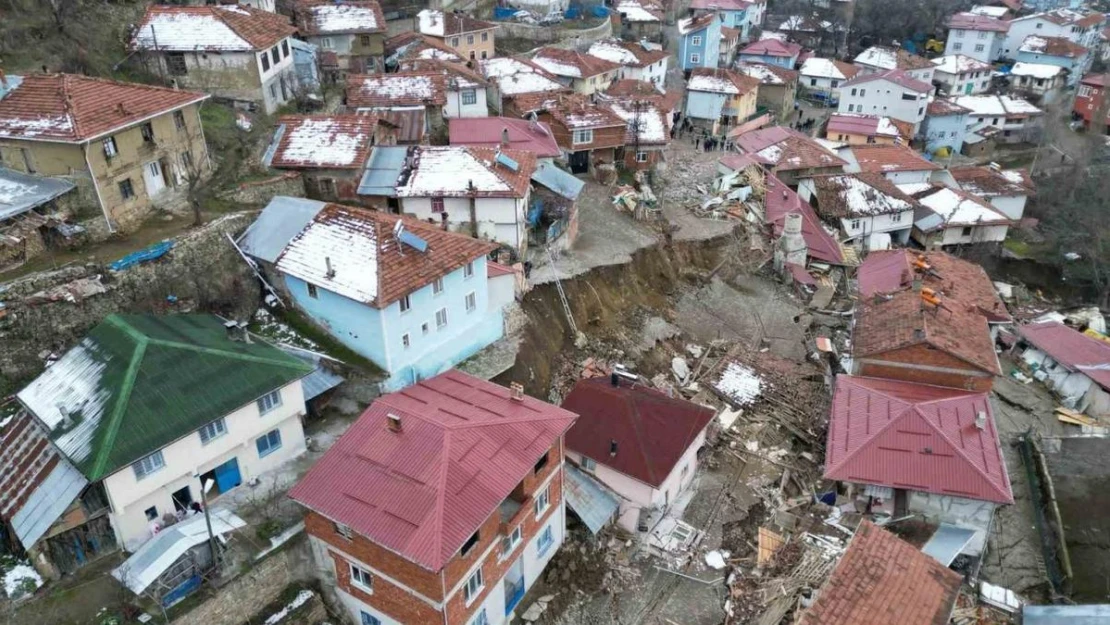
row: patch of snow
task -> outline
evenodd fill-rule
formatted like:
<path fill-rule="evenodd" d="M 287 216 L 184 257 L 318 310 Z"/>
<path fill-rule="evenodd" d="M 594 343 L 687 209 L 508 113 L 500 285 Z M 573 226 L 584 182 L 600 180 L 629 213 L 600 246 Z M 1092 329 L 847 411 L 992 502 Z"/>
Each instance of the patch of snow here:
<path fill-rule="evenodd" d="M 548 71 L 556 75 L 574 78 L 581 78 L 582 74 L 579 67 L 562 62 L 556 59 L 540 56 L 533 58 L 533 62 Z"/>
<path fill-rule="evenodd" d="M 372 8 L 368 7 L 346 4 L 323 4 L 312 6 L 311 10 L 313 19 L 318 33 L 340 33 L 361 32 L 382 30 L 384 25 L 378 23 L 376 12 Z"/>
<path fill-rule="evenodd" d="M 638 58 L 631 51 L 615 42 L 609 41 L 600 41 L 593 44 L 589 49 L 587 53 L 592 56 L 623 65 L 639 65 Z"/>
<path fill-rule="evenodd" d="M 45 115 L 29 119 L 11 117 L 0 119 L 0 134 L 7 135 L 16 135 L 24 137 L 33 137 L 41 135 L 53 135 L 67 133 L 73 131 L 73 121 L 71 116 L 67 114 L 61 115 Z"/>
<path fill-rule="evenodd" d="M 358 85 L 358 89 L 360 93 L 368 96 L 389 99 L 405 99 L 418 98 L 427 100 L 436 98 L 436 91 L 434 79 L 428 75 L 408 76 L 393 74 L 378 74 L 363 77 Z"/>
<path fill-rule="evenodd" d="M 757 152 L 756 154 L 761 157 L 772 163 L 777 163 L 782 156 L 783 152 L 783 147 L 778 144 L 773 144 Z"/>
<path fill-rule="evenodd" d="M 997 19 L 1001 19 L 1006 16 L 1009 10 L 1006 6 L 994 6 L 978 5 L 972 7 L 969 12 L 976 15 L 980 15 Z"/>
<path fill-rule="evenodd" d="M 444 15 L 442 11 L 423 9 L 418 14 L 418 29 L 420 33 L 433 36 L 441 37 L 445 36 L 445 30 Z"/>
<path fill-rule="evenodd" d="M 417 53 L 417 58 L 424 59 L 435 60 L 452 61 L 461 60 L 461 57 L 451 52 L 432 47 L 427 47 Z"/>
<path fill-rule="evenodd" d="M 812 57 L 805 60 L 800 70 L 801 75 L 810 77 L 825 78 L 843 80 L 848 78 L 831 59 Z"/>
<path fill-rule="evenodd" d="M 735 404 L 741 406 L 752 404 L 760 396 L 763 386 L 763 381 L 751 368 L 735 362 L 730 362 L 716 383 L 715 388 L 731 400 Z"/>
<path fill-rule="evenodd" d="M 1027 52 L 1038 53 L 1043 51 L 1047 47 L 1048 43 L 1047 39 L 1034 35 L 1032 35 L 1025 38 L 1018 52 Z"/>
<path fill-rule="evenodd" d="M 788 35 L 785 33 L 777 31 L 762 31 L 759 38 L 760 41 L 767 40 L 775 40 L 783 42 L 788 42 Z"/>
<path fill-rule="evenodd" d="M 25 562 L 15 564 L 12 568 L 5 571 L 3 580 L 4 584 L 5 592 L 8 598 L 14 600 L 32 593 L 43 585 L 43 581 L 39 573 Z M 33 582 L 33 589 L 25 587 L 25 583 L 29 587 Z M 32 580 L 28 583 L 26 580 Z"/>
<path fill-rule="evenodd" d="M 512 95 L 561 90 L 564 86 L 542 74 L 537 68 L 518 60 L 506 57 L 500 57 L 486 60 L 481 63 L 482 72 L 485 77 L 496 82 L 500 91 L 504 95 Z"/>
<path fill-rule="evenodd" d="M 740 92 L 734 83 L 726 79 L 710 75 L 693 75 L 687 84 L 687 91 L 698 91 L 729 94 L 739 94 Z"/>
<path fill-rule="evenodd" d="M 1011 182 L 1021 184 L 1025 184 L 1025 176 L 1021 170 L 1003 170 L 999 172 L 1002 177 Z"/>
<path fill-rule="evenodd" d="M 417 164 L 405 185 L 397 189 L 397 196 L 402 197 L 436 197 L 467 196 L 470 192 L 468 186 L 471 182 L 478 192 L 509 192 L 513 189 L 493 171 L 490 165 L 478 158 L 466 147 L 451 147 L 426 147 L 417 152 Z"/>
<path fill-rule="evenodd" d="M 35 191 L 32 186 L 0 178 L 0 206 L 11 206 L 19 202 L 19 198 Z"/>
<path fill-rule="evenodd" d="M 728 551 L 715 550 L 705 553 L 705 560 L 707 565 L 716 570 L 721 570 L 727 566 L 726 558 L 731 554 Z"/>
<path fill-rule="evenodd" d="M 881 46 L 872 46 L 855 57 L 854 62 L 887 70 L 893 69 L 897 68 L 897 52 L 893 49 Z"/>
<path fill-rule="evenodd" d="M 952 98 L 952 103 L 970 110 L 970 115 L 977 116 L 995 116 L 1041 114 L 1041 110 L 1025 100 L 996 95 L 973 95 Z"/>
<path fill-rule="evenodd" d="M 993 223 L 1007 223 L 1009 219 L 986 205 L 946 187 L 942 187 L 935 192 L 917 199 L 920 203 L 933 211 L 947 224 L 956 225 L 985 225 Z"/>
<path fill-rule="evenodd" d="M 990 65 L 974 58 L 959 54 L 949 55 L 936 58 L 931 61 L 934 65 L 937 72 L 955 75 L 978 71 L 986 71 L 990 69 Z"/>
<path fill-rule="evenodd" d="M 255 47 L 239 35 L 215 15 L 210 13 L 182 12 L 175 12 L 168 10 L 155 11 L 135 35 L 134 42 L 139 48 L 156 48 L 163 51 L 182 51 L 209 50 L 232 51 L 254 51 Z"/>
<path fill-rule="evenodd" d="M 750 77 L 758 79 L 763 84 L 773 84 L 778 85 L 785 84 L 785 81 L 777 74 L 766 66 L 760 65 L 749 65 L 743 64 L 737 67 L 737 71 Z"/>
<path fill-rule="evenodd" d="M 308 350 L 317 351 L 321 349 L 317 344 L 301 335 L 276 317 L 265 308 L 259 308 L 252 319 L 254 327 L 251 331 L 274 342 L 286 344 Z"/>
<path fill-rule="evenodd" d="M 622 0 L 616 8 L 616 12 L 620 13 L 623 21 L 632 22 L 661 22 L 661 19 L 655 14 L 634 0 Z"/>
<path fill-rule="evenodd" d="M 277 269 L 283 273 L 358 302 L 371 303 L 376 300 L 378 288 L 378 249 L 377 232 L 373 222 L 362 220 L 350 214 L 339 213 L 309 223 L 287 246 L 277 263 Z"/>
<path fill-rule="evenodd" d="M 850 216 L 861 216 L 894 213 L 913 209 L 913 205 L 903 199 L 891 196 L 873 187 L 853 176 L 839 176 L 834 179 L 840 187 L 839 194 L 845 205 Z"/>
<path fill-rule="evenodd" d="M 274 625 L 279 622 L 292 612 L 311 599 L 315 594 L 309 590 L 301 590 L 291 602 L 285 606 L 278 612 L 270 616 L 264 621 L 263 625 Z"/>
<path fill-rule="evenodd" d="M 614 103 L 610 109 L 628 123 L 630 137 L 634 130 L 638 130 L 639 139 L 643 142 L 652 143 L 665 143 L 669 135 L 666 124 L 661 113 L 653 107 L 647 107 L 639 111 L 631 110 L 622 103 Z"/>
<path fill-rule="evenodd" d="M 284 160 L 320 167 L 347 167 L 355 165 L 361 150 L 367 143 L 369 136 L 361 132 L 342 132 L 340 123 L 332 120 L 321 120 L 309 119 L 300 123 L 288 132 L 285 147 L 279 156 Z"/>
<path fill-rule="evenodd" d="M 1017 76 L 1027 76 L 1039 79 L 1052 79 L 1059 75 L 1064 69 L 1054 65 L 1017 62 L 1012 67 L 1011 74 Z"/>

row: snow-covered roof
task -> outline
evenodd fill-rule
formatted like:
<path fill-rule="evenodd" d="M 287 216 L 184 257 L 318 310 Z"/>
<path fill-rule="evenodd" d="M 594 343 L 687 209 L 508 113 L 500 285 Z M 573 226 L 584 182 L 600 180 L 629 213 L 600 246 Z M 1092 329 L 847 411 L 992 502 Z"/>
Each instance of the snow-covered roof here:
<path fill-rule="evenodd" d="M 507 96 L 529 93 L 556 91 L 566 88 L 545 70 L 530 62 L 509 57 L 499 57 L 481 61 L 481 71 L 486 78 L 496 82 L 502 95 Z"/>
<path fill-rule="evenodd" d="M 930 192 L 919 193 L 916 197 L 919 203 L 928 208 L 941 220 L 941 226 L 957 226 L 999 224 L 1009 223 L 1009 218 L 992 208 L 989 204 L 962 191 L 957 191 L 945 186 L 937 186 Z M 928 218 L 914 220 L 915 222 L 924 225 L 926 230 L 931 230 L 937 227 L 929 227 Z"/>
<path fill-rule="evenodd" d="M 638 60 L 635 55 L 624 46 L 615 41 L 606 40 L 593 43 L 588 51 L 588 54 L 611 62 L 623 65 L 634 65 L 638 64 Z"/>
<path fill-rule="evenodd" d="M 840 63 L 833 59 L 810 57 L 803 62 L 800 71 L 801 75 L 807 77 L 826 78 L 840 80 L 846 80 L 856 74 L 855 68 L 845 63 Z"/>
<path fill-rule="evenodd" d="M 630 145 L 636 141 L 636 134 L 638 129 L 639 142 L 647 144 L 663 144 L 668 142 L 669 136 L 669 130 L 666 120 L 666 114 L 647 102 L 640 102 L 638 111 L 636 102 L 614 102 L 610 103 L 610 109 L 628 124 L 626 135 L 626 140 Z"/>
<path fill-rule="evenodd" d="M 740 94 L 739 89 L 730 81 L 725 78 L 709 75 L 700 75 L 698 76 L 692 76 L 687 85 L 687 91 L 700 91 L 731 94 Z"/>
<path fill-rule="evenodd" d="M 972 7 L 969 12 L 978 15 L 985 16 L 997 19 L 1003 19 L 1009 12 L 1009 8 L 1004 6 L 994 6 L 978 5 Z"/>
<path fill-rule="evenodd" d="M 663 17 L 661 12 L 653 6 L 645 6 L 640 2 L 636 0 L 622 0 L 617 6 L 616 11 L 621 15 L 622 21 L 643 23 L 648 22 L 662 22 Z"/>
<path fill-rule="evenodd" d="M 535 157 L 532 153 L 516 150 L 500 150 L 463 146 L 424 146 L 415 151 L 413 168 L 407 178 L 397 188 L 397 197 L 524 197 L 530 182 L 530 178 L 535 169 Z M 517 164 L 515 170 L 505 163 L 497 160 L 499 152 Z"/>
<path fill-rule="evenodd" d="M 309 23 L 309 29 L 313 34 L 366 33 L 383 31 L 386 26 L 380 6 L 377 2 L 348 2 L 343 4 L 333 3 L 313 4 L 305 9 L 307 14 L 306 18 Z"/>
<path fill-rule="evenodd" d="M 275 168 L 321 168 L 326 169 L 361 168 L 369 154 L 371 139 L 379 119 L 373 115 L 338 115 L 334 116 L 289 116 L 280 118 L 277 145 L 271 163 Z"/>
<path fill-rule="evenodd" d="M 322 213 L 305 227 L 286 247 L 276 265 L 281 273 L 295 277 L 314 285 L 327 285 L 327 290 L 359 302 L 375 302 L 378 294 L 377 262 L 379 249 L 376 228 L 354 215 L 343 212 Z"/>
<path fill-rule="evenodd" d="M 761 63 L 740 62 L 737 66 L 736 71 L 753 78 L 759 80 L 761 84 L 776 85 L 783 85 L 794 82 L 797 78 L 797 73 L 792 70 L 788 70 L 782 67 Z"/>
<path fill-rule="evenodd" d="M 645 67 L 669 57 L 669 53 L 661 49 L 659 45 L 645 41 L 637 42 L 627 42 L 616 39 L 605 39 L 592 44 L 586 54 L 624 66 Z"/>
<path fill-rule="evenodd" d="M 860 173 L 843 175 L 819 176 L 812 179 L 818 199 L 817 212 L 826 218 L 850 218 L 894 213 L 915 209 L 915 202 L 882 175 L 875 173 Z"/>
<path fill-rule="evenodd" d="M 396 73 L 349 76 L 346 90 L 348 106 L 365 108 L 398 106 L 443 105 L 446 99 L 446 83 L 442 73 L 421 72 L 403 73 Z"/>
<path fill-rule="evenodd" d="M 990 70 L 989 64 L 961 54 L 955 54 L 953 55 L 946 55 L 932 59 L 932 63 L 936 66 L 936 71 L 953 75 L 971 72 Z"/>
<path fill-rule="evenodd" d="M 1071 58 L 1081 57 L 1087 53 L 1087 49 L 1082 46 L 1062 37 L 1046 37 L 1031 35 L 1025 38 L 1019 48 L 1019 52 Z"/>
<path fill-rule="evenodd" d="M 701 15 L 693 16 L 679 20 L 677 26 L 679 34 L 685 35 L 701 31 L 709 27 L 713 22 L 717 21 L 717 14 L 712 12 Z"/>
<path fill-rule="evenodd" d="M 440 10 L 424 9 L 417 14 L 418 31 L 423 34 L 435 37 L 444 37 L 497 28 L 496 24 L 476 19 L 466 14 L 451 12 L 446 13 Z"/>
<path fill-rule="evenodd" d="M 1011 69 L 1011 75 L 1020 76 L 1027 76 L 1039 79 L 1051 79 L 1061 74 L 1064 70 L 1064 68 L 1054 65 L 1019 62 L 1016 62 Z"/>
<path fill-rule="evenodd" d="M 1043 112 L 1028 101 L 1003 95 L 971 95 L 955 97 L 951 99 L 955 104 L 969 110 L 972 115 L 981 116 L 1024 116 L 1039 115 Z"/>
<path fill-rule="evenodd" d="M 149 6 L 133 38 L 132 47 L 140 49 L 156 49 L 160 51 L 203 51 L 244 52 L 267 49 L 282 39 L 293 35 L 296 30 L 285 17 L 264 11 L 236 5 L 204 6 L 157 6 Z"/>

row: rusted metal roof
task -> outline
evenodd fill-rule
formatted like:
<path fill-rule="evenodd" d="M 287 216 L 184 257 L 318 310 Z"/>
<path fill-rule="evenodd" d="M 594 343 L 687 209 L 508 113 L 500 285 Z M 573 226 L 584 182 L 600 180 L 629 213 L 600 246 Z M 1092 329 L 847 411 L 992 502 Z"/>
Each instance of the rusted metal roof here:
<path fill-rule="evenodd" d="M 428 570 L 440 571 L 479 527 L 493 513 L 574 422 L 576 414 L 533 398 L 512 399 L 508 388 L 453 370 L 377 399 L 289 493 L 291 498 Z M 389 416 L 400 420 L 400 431 L 390 430 Z"/>

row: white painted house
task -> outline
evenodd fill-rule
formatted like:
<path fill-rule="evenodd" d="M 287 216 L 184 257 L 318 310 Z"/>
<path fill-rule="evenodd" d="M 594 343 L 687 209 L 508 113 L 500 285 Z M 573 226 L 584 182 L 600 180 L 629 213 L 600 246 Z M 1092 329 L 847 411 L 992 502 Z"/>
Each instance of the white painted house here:
<path fill-rule="evenodd" d="M 945 44 L 945 55 L 963 54 L 985 63 L 991 63 L 1002 57 L 1005 39 L 1010 26 L 1010 22 L 992 17 L 968 12 L 962 12 L 951 16 L 948 21 L 949 34 Z"/>
<path fill-rule="evenodd" d="M 1062 8 L 1051 11 L 1015 18 L 1009 21 L 1009 27 L 1002 51 L 1004 58 L 1016 58 L 1021 47 L 1028 36 L 1049 37 L 1057 37 L 1067 39 L 1076 44 L 1092 50 L 1098 47 L 1101 41 L 1101 32 L 1106 20 L 1103 14 L 1092 11 L 1080 11 L 1068 8 Z"/>
<path fill-rule="evenodd" d="M 992 162 L 989 166 L 973 166 L 951 167 L 948 171 L 962 190 L 989 202 L 992 206 L 1012 220 L 1016 221 L 1022 219 L 1028 198 L 1035 193 L 1034 183 L 1026 170 L 1016 169 L 1004 170 Z"/>
<path fill-rule="evenodd" d="M 825 97 L 835 99 L 839 97 L 841 85 L 855 77 L 860 71 L 858 67 L 838 60 L 814 57 L 810 57 L 804 61 L 799 71 L 799 85 L 807 91 L 819 94 Z"/>
<path fill-rule="evenodd" d="M 657 44 L 645 41 L 631 42 L 615 39 L 605 39 L 591 44 L 587 53 L 592 56 L 621 65 L 618 71 L 620 79 L 640 80 L 651 83 L 659 90 L 663 90 L 670 55 Z"/>
<path fill-rule="evenodd" d="M 913 124 L 913 129 L 915 133 L 924 119 L 929 97 L 934 89 L 931 84 L 914 79 L 901 70 L 890 70 L 882 73 L 860 76 L 841 84 L 838 111 L 842 113 L 857 113 L 890 117 Z"/>
<path fill-rule="evenodd" d="M 1001 130 L 995 137 L 996 141 L 1004 143 L 1015 143 L 1025 141 L 1038 141 L 1043 124 L 1044 112 L 1032 104 L 1025 100 L 1004 95 L 982 95 L 954 97 L 950 100 L 956 105 L 968 109 L 967 122 L 969 131 L 974 131 L 987 126 L 992 126 Z"/>
<path fill-rule="evenodd" d="M 956 245 L 990 243 L 1001 243 L 1006 237 L 1013 220 L 984 200 L 962 190 L 934 184 L 923 190 L 918 186 L 902 185 L 902 189 L 915 198 L 925 210 L 917 212 L 912 235 L 917 243 L 929 250 Z"/>
<path fill-rule="evenodd" d="M 909 242 L 917 202 L 882 175 L 877 173 L 858 173 L 811 177 L 803 179 L 799 182 L 798 194 L 802 200 L 808 202 L 823 219 L 838 226 L 843 240 L 865 245 L 868 250 L 887 249 L 893 244 L 904 245 Z"/>
<path fill-rule="evenodd" d="M 208 502 L 306 451 L 301 421 L 306 409 L 301 380 L 312 372 L 314 367 L 256 338 L 249 339 L 238 325 L 229 328 L 215 315 L 113 315 L 94 328 L 83 340 L 16 395 L 19 401 L 49 432 L 51 442 L 91 483 L 102 482 L 110 507 L 110 520 L 119 544 L 132 551 L 201 500 L 202 482 L 214 482 Z"/>
<path fill-rule="evenodd" d="M 853 64 L 864 74 L 880 73 L 894 69 L 898 69 L 903 71 L 912 78 L 929 84 L 934 76 L 934 68 L 932 63 L 927 59 L 912 53 L 904 49 L 881 46 L 873 46 L 868 48 L 855 57 Z"/>
<path fill-rule="evenodd" d="M 563 402 L 562 408 L 578 414 L 579 418 L 566 434 L 566 453 L 568 459 L 614 492 L 619 499 L 618 524 L 630 532 L 647 531 L 648 520 L 665 512 L 693 484 L 697 471 L 698 451 L 705 444 L 706 430 L 716 414 L 713 409 L 669 396 L 649 387 L 614 374 L 609 377 L 580 380 Z"/>
<path fill-rule="evenodd" d="M 527 246 L 527 209 L 529 204 L 531 179 L 536 167 L 535 155 L 526 151 L 460 146 L 418 146 L 411 159 L 411 167 L 402 173 L 396 189 L 402 212 L 426 221 L 430 219 L 437 223 L 445 221 L 450 228 L 504 244 L 523 253 Z"/>
<path fill-rule="evenodd" d="M 991 73 L 991 68 L 990 64 L 962 54 L 954 54 L 935 58 L 931 61 L 935 66 L 935 80 L 940 83 L 942 92 L 951 95 L 974 95 L 985 91 L 990 87 Z"/>
<path fill-rule="evenodd" d="M 267 115 L 293 99 L 298 85 L 290 40 L 296 31 L 285 16 L 245 6 L 227 5 L 195 7 L 155 5 L 149 7 L 136 29 L 131 46 L 154 72 L 173 80 L 181 87 L 201 89 L 215 96 L 246 105 L 259 106 Z"/>

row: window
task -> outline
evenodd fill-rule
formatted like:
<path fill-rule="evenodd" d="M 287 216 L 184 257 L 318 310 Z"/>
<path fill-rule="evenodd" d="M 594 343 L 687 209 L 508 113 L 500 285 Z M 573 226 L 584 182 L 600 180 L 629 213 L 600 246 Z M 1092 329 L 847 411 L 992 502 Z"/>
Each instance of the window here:
<path fill-rule="evenodd" d="M 644 151 L 638 151 L 635 155 L 635 161 L 639 163 L 644 163 L 648 162 L 648 153 Z"/>
<path fill-rule="evenodd" d="M 436 278 L 432 284 L 433 290 L 433 294 L 438 295 L 444 291 L 444 284 L 442 278 Z"/>
<path fill-rule="evenodd" d="M 187 75 L 187 67 L 184 55 L 184 53 L 175 53 L 171 52 L 166 54 L 166 64 L 168 73 L 173 76 Z"/>
<path fill-rule="evenodd" d="M 860 91 L 860 96 L 863 97 L 866 95 L 866 90 L 865 88 L 861 88 Z M 862 106 L 861 104 L 861 109 L 859 110 L 862 110 Z"/>
<path fill-rule="evenodd" d="M 199 433 L 202 444 L 207 444 L 211 441 L 227 433 L 226 424 L 225 419 L 221 418 L 204 426 L 199 431 Z"/>
<path fill-rule="evenodd" d="M 270 62 L 268 53 L 263 52 L 260 57 L 263 72 L 269 71 L 270 67 Z"/>
<path fill-rule="evenodd" d="M 591 459 L 586 457 L 582 457 L 580 466 L 584 470 L 591 473 L 595 471 L 597 466 L 595 461 Z"/>
<path fill-rule="evenodd" d="M 360 42 L 362 46 L 367 47 L 371 46 L 371 36 L 364 34 L 360 36 Z"/>
<path fill-rule="evenodd" d="M 459 45 L 459 38 L 454 36 L 451 40 L 451 46 L 456 47 Z"/>
<path fill-rule="evenodd" d="M 958 29 L 953 31 L 955 37 L 958 38 L 962 38 L 964 34 L 964 31 Z"/>
<path fill-rule="evenodd" d="M 269 432 L 256 440 L 256 445 L 259 457 L 262 458 L 281 448 L 281 440 L 280 431 L 276 429 Z"/>
<path fill-rule="evenodd" d="M 837 88 L 839 85 L 839 81 L 837 80 L 831 80 L 831 87 L 833 88 Z"/>
<path fill-rule="evenodd" d="M 278 46 L 274 46 L 271 50 L 270 54 L 272 59 L 272 64 L 276 67 L 278 63 L 279 63 L 281 59 L 280 54 L 280 50 Z"/>
<path fill-rule="evenodd" d="M 572 139 L 572 144 L 587 144 L 593 142 L 593 129 L 578 129 L 573 132 Z"/>
<path fill-rule="evenodd" d="M 465 297 L 465 308 L 467 312 L 473 312 L 476 308 L 476 296 L 475 292 L 469 292 Z"/>
<path fill-rule="evenodd" d="M 502 559 L 508 556 L 522 540 L 522 533 L 521 526 L 517 525 L 508 535 L 501 538 L 501 557 Z"/>
<path fill-rule="evenodd" d="M 952 47 L 954 51 L 960 51 L 962 48 L 962 43 L 956 42 L 958 43 L 954 43 Z"/>
<path fill-rule="evenodd" d="M 349 564 L 350 570 L 350 577 L 352 584 L 364 590 L 368 591 L 372 591 L 372 579 L 369 572 L 353 564 Z"/>
<path fill-rule="evenodd" d="M 188 173 L 191 172 L 193 164 L 191 154 L 187 151 L 181 153 L 180 157 L 180 161 L 187 174 Z"/>
<path fill-rule="evenodd" d="M 483 42 L 487 42 L 488 40 L 489 34 L 488 32 L 485 32 L 481 33 L 481 41 Z"/>
<path fill-rule="evenodd" d="M 696 46 L 700 46 L 702 43 L 702 37 L 700 36 L 693 36 L 691 39 L 691 45 Z"/>
<path fill-rule="evenodd" d="M 353 537 L 353 533 L 350 527 L 343 524 L 333 523 L 333 527 L 336 533 L 346 539 L 350 541 Z"/>
<path fill-rule="evenodd" d="M 961 232 L 961 236 L 968 237 L 966 236 L 971 236 L 972 232 L 972 227 L 963 227 Z"/>
<path fill-rule="evenodd" d="M 985 50 L 985 46 L 982 44 L 977 44 L 975 47 L 975 52 L 982 52 Z"/>
<path fill-rule="evenodd" d="M 421 326 L 422 334 L 425 335 L 429 334 L 430 330 L 430 326 L 428 322 L 424 322 Z"/>
<path fill-rule="evenodd" d="M 892 222 L 897 223 L 901 222 L 902 218 L 902 213 L 900 212 L 896 212 L 891 215 L 891 220 Z"/>
<path fill-rule="evenodd" d="M 411 347 L 411 343 L 410 334 L 406 333 L 401 336 L 401 341 L 404 348 L 407 349 Z"/>
<path fill-rule="evenodd" d="M 595 85 L 596 83 L 596 77 L 591 77 L 590 79 L 590 83 L 591 85 Z"/>
<path fill-rule="evenodd" d="M 118 155 L 118 149 L 114 137 L 109 137 L 103 140 L 103 150 L 106 158 L 111 158 Z"/>
<path fill-rule="evenodd" d="M 472 278 L 474 271 L 473 265 L 473 261 L 466 263 L 463 270 L 463 274 L 464 278 Z"/>
<path fill-rule="evenodd" d="M 318 291 L 316 286 L 310 283 L 306 283 L 307 293 L 310 298 L 317 299 L 318 297 Z"/>
<path fill-rule="evenodd" d="M 549 487 L 545 487 L 543 491 L 536 494 L 534 505 L 535 513 L 537 520 L 546 511 L 550 504 Z"/>
<path fill-rule="evenodd" d="M 857 94 L 857 88 L 852 88 L 851 91 L 851 96 L 856 96 Z"/>
<path fill-rule="evenodd" d="M 131 180 L 129 178 L 123 180 L 118 183 L 119 192 L 122 200 L 128 200 L 134 197 L 135 195 Z"/>
<path fill-rule="evenodd" d="M 164 458 L 161 450 L 159 450 L 135 462 L 132 466 L 134 472 L 137 480 L 141 480 L 153 473 L 161 469 L 165 466 Z"/>
<path fill-rule="evenodd" d="M 470 45 L 474 44 L 475 40 L 474 36 L 475 35 L 471 34 L 467 36 L 467 44 Z"/>
<path fill-rule="evenodd" d="M 550 548 L 553 543 L 552 527 L 549 524 L 541 533 L 537 542 L 537 554 L 542 557 Z"/>
<path fill-rule="evenodd" d="M 185 129 L 186 125 L 184 114 L 182 110 L 178 110 L 173 113 L 174 124 L 177 130 L 181 130 Z"/>
<path fill-rule="evenodd" d="M 1041 29 L 1042 27 L 1042 23 L 1039 22 L 1035 24 L 1035 28 L 1037 29 Z"/>
<path fill-rule="evenodd" d="M 461 100 L 463 105 L 472 105 L 476 104 L 477 99 L 476 94 L 476 89 L 464 89 L 461 93 Z"/>
<path fill-rule="evenodd" d="M 948 134 L 951 138 L 955 138 L 957 136 L 957 132 L 956 131 L 952 131 Z"/>
<path fill-rule="evenodd" d="M 271 392 L 259 398 L 256 403 L 261 416 L 282 405 L 282 401 L 280 391 L 280 389 Z"/>
<path fill-rule="evenodd" d="M 278 83 L 274 83 L 270 85 L 270 94 L 273 99 L 278 99 Z"/>
<path fill-rule="evenodd" d="M 854 106 L 853 104 L 848 104 L 848 112 L 853 112 Z"/>
<path fill-rule="evenodd" d="M 447 325 L 448 321 L 447 308 L 440 308 L 435 314 L 437 330 L 441 330 Z"/>
<path fill-rule="evenodd" d="M 470 622 L 469 625 L 489 625 L 489 621 L 484 606 L 475 616 Z"/>
<path fill-rule="evenodd" d="M 155 140 L 153 128 L 151 123 L 144 123 L 140 128 L 141 134 L 144 142 L 152 142 Z"/>
<path fill-rule="evenodd" d="M 480 542 L 480 531 L 475 531 L 468 539 L 460 549 L 460 555 L 465 556 Z"/>
<path fill-rule="evenodd" d="M 919 107 L 918 114 L 918 116 L 923 116 L 924 114 L 924 107 Z"/>
<path fill-rule="evenodd" d="M 692 65 L 696 65 L 700 64 L 700 55 L 696 53 L 694 53 L 690 55 L 690 62 Z"/>
<path fill-rule="evenodd" d="M 323 49 L 329 49 L 327 50 L 333 49 L 333 40 L 329 37 L 323 37 L 321 40 L 321 45 Z"/>
<path fill-rule="evenodd" d="M 433 213 L 441 213 L 445 212 L 444 202 L 444 198 L 440 197 L 431 199 L 431 209 Z"/>
<path fill-rule="evenodd" d="M 466 581 L 464 589 L 464 598 L 467 604 L 473 601 L 480 593 L 484 586 L 484 582 L 481 568 L 479 568 Z"/>
<path fill-rule="evenodd" d="M 376 617 L 369 614 L 363 611 L 360 611 L 361 625 L 382 625 L 382 621 Z"/>
<path fill-rule="evenodd" d="M 859 229 L 860 227 L 860 220 L 856 219 L 857 220 L 852 220 L 850 223 L 850 229 L 855 230 Z"/>
<path fill-rule="evenodd" d="M 399 303 L 399 307 L 401 314 L 409 311 L 411 307 L 411 303 L 409 295 L 405 295 L 400 298 Z"/>
<path fill-rule="evenodd" d="M 916 94 L 910 93 L 902 93 L 900 98 L 904 101 L 916 101 Z"/>
<path fill-rule="evenodd" d="M 486 50 L 482 50 L 480 56 L 483 60 L 488 58 L 487 56 L 487 52 Z"/>
<path fill-rule="evenodd" d="M 289 47 L 288 40 L 283 40 L 281 46 L 283 58 L 288 58 L 290 53 L 289 52 Z"/>
<path fill-rule="evenodd" d="M 156 520 L 158 518 L 158 514 L 157 507 L 153 506 L 144 511 L 147 520 L 150 521 Z"/>

